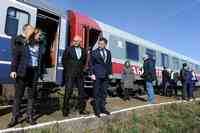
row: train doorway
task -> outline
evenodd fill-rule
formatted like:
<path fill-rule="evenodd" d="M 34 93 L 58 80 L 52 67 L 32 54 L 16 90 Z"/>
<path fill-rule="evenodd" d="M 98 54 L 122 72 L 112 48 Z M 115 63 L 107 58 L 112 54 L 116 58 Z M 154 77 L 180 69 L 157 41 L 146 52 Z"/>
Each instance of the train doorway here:
<path fill-rule="evenodd" d="M 45 67 L 44 71 L 43 80 L 49 82 L 54 82 L 56 79 L 56 67 L 58 46 L 59 32 L 59 20 L 60 20 L 59 16 L 57 16 L 48 12 L 43 11 L 38 9 L 37 13 L 36 26 L 38 28 L 42 30 L 42 42 L 41 44 L 44 49 L 43 53 L 42 66 Z"/>

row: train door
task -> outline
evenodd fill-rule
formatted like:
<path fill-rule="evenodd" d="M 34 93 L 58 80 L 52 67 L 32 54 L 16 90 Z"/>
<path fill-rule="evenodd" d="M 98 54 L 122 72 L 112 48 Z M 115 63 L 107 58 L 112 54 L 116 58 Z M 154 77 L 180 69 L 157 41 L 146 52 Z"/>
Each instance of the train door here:
<path fill-rule="evenodd" d="M 98 30 L 93 28 L 87 27 L 89 26 L 84 26 L 82 32 L 83 30 L 82 34 L 83 32 L 83 45 L 85 46 L 82 46 L 86 49 L 89 49 L 90 50 L 91 48 L 92 50 L 95 45 L 98 39 L 101 32 Z"/>
<path fill-rule="evenodd" d="M 43 74 L 44 81 L 49 82 L 55 82 L 56 80 L 56 73 L 57 61 L 57 57 L 59 38 L 59 25 L 60 17 L 52 13 L 42 10 L 38 9 L 37 12 L 36 27 L 42 30 L 42 35 L 43 43 L 39 44 L 44 48 L 44 51 L 42 61 L 42 66 L 45 67 L 44 76 Z"/>
<path fill-rule="evenodd" d="M 87 69 L 90 58 L 90 54 L 93 49 L 97 43 L 97 41 L 101 35 L 101 31 L 97 30 L 98 29 L 91 28 L 88 26 L 83 26 L 83 31 L 82 29 L 83 33 L 82 31 L 83 37 L 83 47 L 88 51 L 87 60 L 86 67 Z"/>

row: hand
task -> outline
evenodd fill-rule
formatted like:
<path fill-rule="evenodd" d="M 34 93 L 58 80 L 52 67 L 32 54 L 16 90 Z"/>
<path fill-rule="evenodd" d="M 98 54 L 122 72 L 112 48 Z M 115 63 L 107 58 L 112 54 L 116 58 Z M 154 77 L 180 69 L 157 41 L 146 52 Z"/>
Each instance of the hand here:
<path fill-rule="evenodd" d="M 108 79 L 112 79 L 113 77 L 111 73 L 108 77 L 110 78 Z"/>
<path fill-rule="evenodd" d="M 16 72 L 12 72 L 11 71 L 10 76 L 12 79 L 16 79 L 17 75 L 17 73 Z"/>
<path fill-rule="evenodd" d="M 89 77 L 93 80 L 96 80 L 96 76 L 94 74 Z"/>

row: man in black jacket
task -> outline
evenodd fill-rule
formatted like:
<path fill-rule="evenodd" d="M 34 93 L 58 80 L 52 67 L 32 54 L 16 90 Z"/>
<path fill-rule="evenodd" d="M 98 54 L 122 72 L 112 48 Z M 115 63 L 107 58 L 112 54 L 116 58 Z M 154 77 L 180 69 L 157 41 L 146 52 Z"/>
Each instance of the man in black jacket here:
<path fill-rule="evenodd" d="M 170 79 L 170 75 L 167 69 L 166 68 L 165 66 L 162 72 L 162 94 L 163 96 L 167 96 L 167 90 L 170 84 L 169 83 Z"/>
<path fill-rule="evenodd" d="M 72 46 L 66 48 L 66 49 L 64 52 L 63 58 L 62 60 L 64 68 L 65 88 L 66 86 L 65 91 L 63 107 L 63 116 L 68 116 L 68 115 L 70 111 L 70 101 L 73 91 L 73 87 L 76 85 L 78 89 L 79 97 L 79 113 L 81 114 L 85 114 L 86 99 L 86 96 L 83 85 L 83 74 L 84 68 L 86 64 L 87 55 L 86 50 L 80 47 L 80 44 L 82 40 L 81 37 L 77 36 L 73 38 Z"/>
<path fill-rule="evenodd" d="M 182 68 L 180 71 L 180 77 L 182 85 L 182 99 L 185 100 L 186 100 L 187 90 L 187 73 L 188 75 L 187 64 L 185 63 L 183 63 Z"/>
<path fill-rule="evenodd" d="M 9 123 L 8 127 L 11 127 L 17 124 L 18 120 L 20 116 L 20 106 L 22 97 L 23 97 L 26 85 L 26 80 L 27 66 L 27 62 L 28 58 L 27 57 L 28 55 L 27 50 L 27 46 L 30 40 L 29 40 L 34 31 L 34 29 L 31 25 L 27 24 L 23 26 L 23 32 L 21 35 L 17 36 L 13 39 L 12 46 L 12 55 L 11 70 L 10 77 L 15 80 L 15 97 L 12 111 L 13 115 L 13 116 L 10 123 Z M 32 112 L 33 107 L 33 99 L 28 99 L 28 110 L 27 108 L 28 121 L 31 124 L 35 124 L 31 114 L 29 113 L 28 112 Z M 28 93 L 31 93 L 30 90 Z M 33 94 L 29 94 L 31 95 Z"/>
<path fill-rule="evenodd" d="M 104 38 L 100 38 L 98 43 L 98 47 L 96 50 L 92 51 L 91 60 L 91 68 L 92 74 L 91 78 L 95 81 L 94 90 L 94 104 L 93 104 L 95 115 L 98 117 L 100 117 L 100 113 L 103 113 L 108 115 L 111 113 L 107 111 L 105 107 L 106 104 L 107 90 L 109 83 L 109 75 L 113 74 L 112 73 L 112 69 L 111 52 L 107 49 L 106 48 L 107 44 L 107 40 Z"/>
<path fill-rule="evenodd" d="M 153 84 L 152 82 L 156 80 L 156 75 L 155 60 L 154 61 L 153 57 L 149 57 L 149 55 L 144 55 L 146 56 L 142 59 L 144 59 L 143 70 L 144 70 L 143 77 L 145 81 L 146 85 L 147 94 L 148 96 L 148 100 L 149 104 L 153 104 L 157 101 L 155 101 L 155 96 L 154 91 Z"/>

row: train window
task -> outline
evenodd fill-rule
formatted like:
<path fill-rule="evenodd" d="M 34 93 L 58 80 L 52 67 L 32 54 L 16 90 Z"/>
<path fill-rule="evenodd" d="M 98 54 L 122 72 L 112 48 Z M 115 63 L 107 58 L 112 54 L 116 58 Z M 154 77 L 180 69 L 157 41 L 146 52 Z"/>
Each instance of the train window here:
<path fill-rule="evenodd" d="M 156 51 L 155 51 L 151 49 L 146 49 L 146 54 L 151 58 L 156 59 Z"/>
<path fill-rule="evenodd" d="M 198 67 L 198 65 L 195 65 L 195 71 L 198 72 L 199 72 Z"/>
<path fill-rule="evenodd" d="M 169 56 L 166 54 L 162 53 L 161 55 L 161 59 L 162 65 L 163 67 L 167 67 L 168 69 L 169 65 Z"/>
<path fill-rule="evenodd" d="M 126 42 L 126 48 L 127 54 L 127 58 L 132 60 L 137 61 L 139 60 L 139 49 L 138 45 L 134 44 L 135 43 Z"/>
<path fill-rule="evenodd" d="M 22 32 L 22 28 L 24 25 L 29 23 L 29 20 L 30 16 L 27 12 L 17 9 L 18 8 L 9 7 L 7 11 L 7 16 L 6 20 L 5 33 L 10 36 L 16 36 L 17 34 L 21 34 Z"/>
<path fill-rule="evenodd" d="M 180 66 L 179 61 L 179 59 L 175 57 L 173 57 L 172 60 L 172 68 L 175 70 L 179 70 Z"/>
<path fill-rule="evenodd" d="M 200 72 L 200 65 L 196 65 L 198 66 L 197 71 Z"/>

